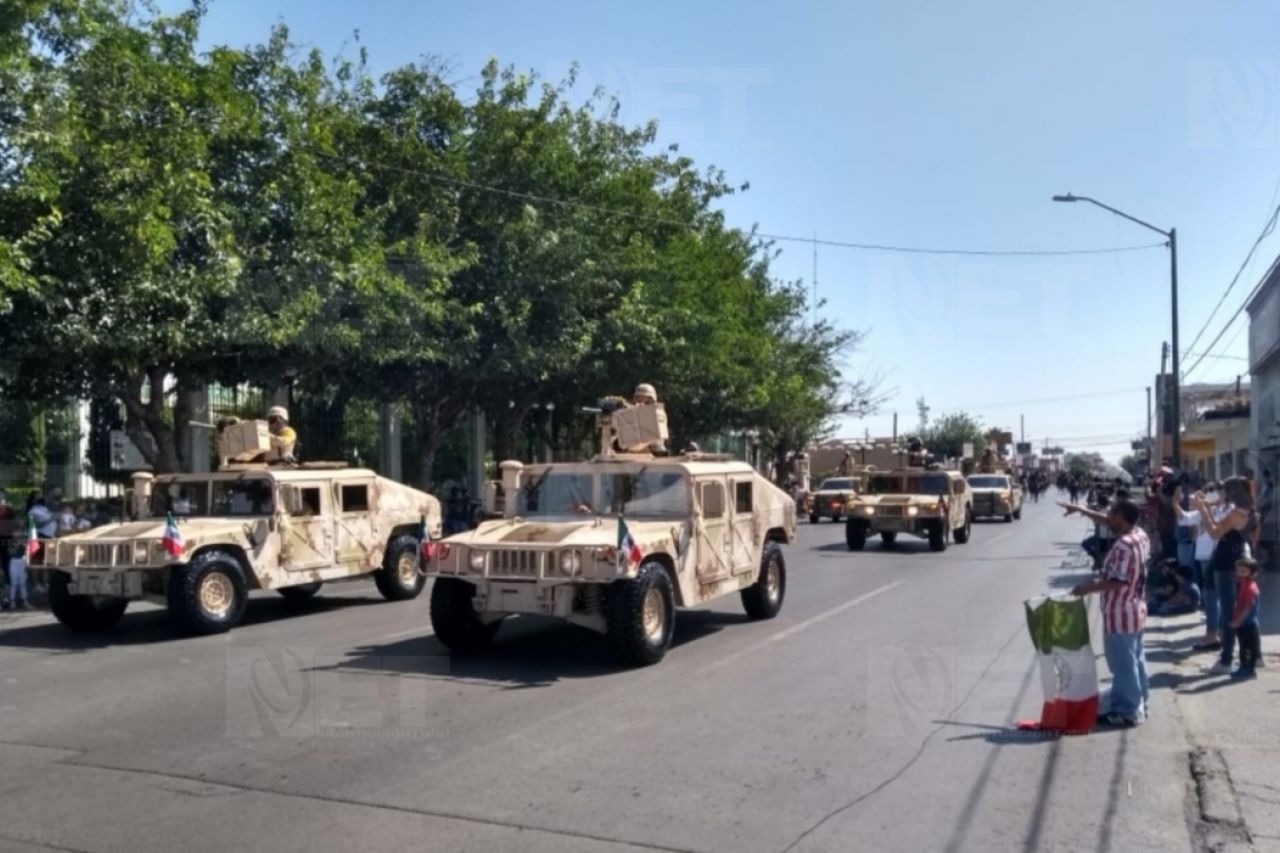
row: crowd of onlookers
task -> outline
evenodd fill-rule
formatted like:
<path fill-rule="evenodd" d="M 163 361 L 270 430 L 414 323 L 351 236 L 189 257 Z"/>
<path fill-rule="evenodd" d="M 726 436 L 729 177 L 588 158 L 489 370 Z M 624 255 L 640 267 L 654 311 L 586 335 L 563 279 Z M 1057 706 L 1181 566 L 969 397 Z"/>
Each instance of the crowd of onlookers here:
<path fill-rule="evenodd" d="M 1142 634 L 1148 613 L 1163 616 L 1203 613 L 1206 633 L 1191 651 L 1215 653 L 1216 659 L 1204 669 L 1208 675 L 1229 674 L 1232 680 L 1253 679 L 1262 663 L 1259 617 L 1259 564 L 1262 522 L 1274 508 L 1274 484 L 1268 471 L 1259 486 L 1250 473 L 1207 483 L 1167 466 L 1137 486 L 1099 479 L 1061 481 L 1074 500 L 1062 504 L 1069 514 L 1081 514 L 1095 523 L 1094 533 L 1081 544 L 1099 573 L 1097 580 L 1076 586 L 1075 594 L 1101 593 L 1105 654 L 1113 679 L 1109 711 L 1100 718 L 1101 723 L 1125 727 L 1141 723 L 1148 714 L 1149 693 Z"/>
<path fill-rule="evenodd" d="M 38 491 L 28 492 L 23 507 L 12 504 L 5 492 L 0 491 L 0 575 L 0 609 L 28 609 L 34 597 L 42 592 L 38 583 L 28 575 L 26 562 L 29 533 L 33 533 L 36 539 L 52 539 L 89 529 L 114 520 L 110 504 L 104 502 L 70 501 L 64 499 L 60 490 L 52 488 L 47 495 Z"/>

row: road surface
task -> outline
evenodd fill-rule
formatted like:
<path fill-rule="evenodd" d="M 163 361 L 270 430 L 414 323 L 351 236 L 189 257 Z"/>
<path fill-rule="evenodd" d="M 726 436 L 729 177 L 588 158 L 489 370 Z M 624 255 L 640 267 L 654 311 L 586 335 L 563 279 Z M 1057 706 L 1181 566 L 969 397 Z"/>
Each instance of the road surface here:
<path fill-rule="evenodd" d="M 1028 506 L 1021 522 L 976 524 L 971 542 L 937 554 L 910 538 L 886 552 L 875 539 L 858 555 L 845 550 L 842 524 L 801 525 L 797 543 L 787 549 L 789 581 L 783 612 L 771 622 L 747 623 L 736 598 L 680 615 L 674 646 L 662 664 L 642 670 L 618 669 L 601 639 L 584 630 L 533 620 L 509 621 L 488 653 L 453 662 L 430 634 L 426 599 L 389 605 L 365 583 L 331 587 L 309 604 L 291 605 L 271 595 L 253 598 L 244 624 L 225 637 L 176 637 L 160 609 L 138 607 L 106 641 L 74 637 L 42 614 L 0 621 L 0 851 L 58 849 L 85 851 L 349 850 L 622 851 L 1091 850 L 1190 851 L 1191 788 L 1185 735 L 1156 698 L 1152 723 L 1135 730 L 1053 740 L 1016 733 L 1009 724 L 1038 714 L 1042 689 L 1022 610 L 1023 599 L 1068 587 L 1082 575 L 1071 549 L 1085 530 L 1046 501 Z"/>

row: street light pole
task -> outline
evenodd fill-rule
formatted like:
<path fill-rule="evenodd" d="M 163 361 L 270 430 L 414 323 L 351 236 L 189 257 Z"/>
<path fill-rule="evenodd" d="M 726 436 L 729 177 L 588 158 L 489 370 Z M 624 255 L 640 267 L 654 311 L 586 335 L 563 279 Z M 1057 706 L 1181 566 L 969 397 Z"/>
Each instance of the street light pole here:
<path fill-rule="evenodd" d="M 1068 194 L 1052 196 L 1054 202 L 1087 202 L 1163 236 L 1167 239 L 1171 255 L 1171 312 L 1172 374 L 1170 412 L 1173 423 L 1170 425 L 1173 461 L 1176 468 L 1182 468 L 1181 447 L 1180 390 L 1181 379 L 1180 374 L 1177 269 L 1177 240 L 1176 227 L 1167 231 L 1089 197 Z"/>

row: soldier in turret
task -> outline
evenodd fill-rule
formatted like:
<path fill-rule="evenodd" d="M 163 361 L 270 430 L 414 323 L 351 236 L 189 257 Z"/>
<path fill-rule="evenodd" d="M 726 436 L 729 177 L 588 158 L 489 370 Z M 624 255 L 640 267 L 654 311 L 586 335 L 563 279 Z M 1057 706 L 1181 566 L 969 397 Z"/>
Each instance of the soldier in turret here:
<path fill-rule="evenodd" d="M 653 405 L 658 402 L 657 398 L 656 391 L 653 385 L 646 383 L 640 383 L 636 388 L 634 392 L 632 401 L 634 405 Z"/>

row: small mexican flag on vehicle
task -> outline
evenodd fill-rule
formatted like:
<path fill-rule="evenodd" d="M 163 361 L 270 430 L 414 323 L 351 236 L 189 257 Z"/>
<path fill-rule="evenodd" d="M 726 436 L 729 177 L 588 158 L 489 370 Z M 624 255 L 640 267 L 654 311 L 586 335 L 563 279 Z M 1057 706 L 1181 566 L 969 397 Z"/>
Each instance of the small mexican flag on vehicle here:
<path fill-rule="evenodd" d="M 421 556 L 424 561 L 430 561 L 434 552 L 434 544 L 432 540 L 425 516 L 424 514 L 420 518 L 420 522 L 418 530 L 418 538 L 420 545 Z"/>
<path fill-rule="evenodd" d="M 643 555 L 637 543 L 631 535 L 624 518 L 620 514 L 618 521 L 617 554 L 620 560 L 624 560 L 627 566 L 640 562 Z"/>
<path fill-rule="evenodd" d="M 1098 716 L 1099 702 L 1097 674 L 1094 655 L 1091 647 L 1086 607 L 1082 600 L 1047 598 L 1025 602 L 1028 625 L 1033 643 L 1038 651 L 1044 699 L 1040 721 L 1019 722 L 1018 727 L 1070 734 L 1084 734 L 1092 729 Z"/>
<path fill-rule="evenodd" d="M 170 512 L 167 516 L 162 539 L 162 548 L 170 555 L 176 558 L 181 556 L 185 550 L 185 544 L 174 515 Z"/>
<path fill-rule="evenodd" d="M 26 541 L 25 552 L 28 562 L 36 555 L 40 547 L 34 519 L 28 515 L 26 529 Z"/>

